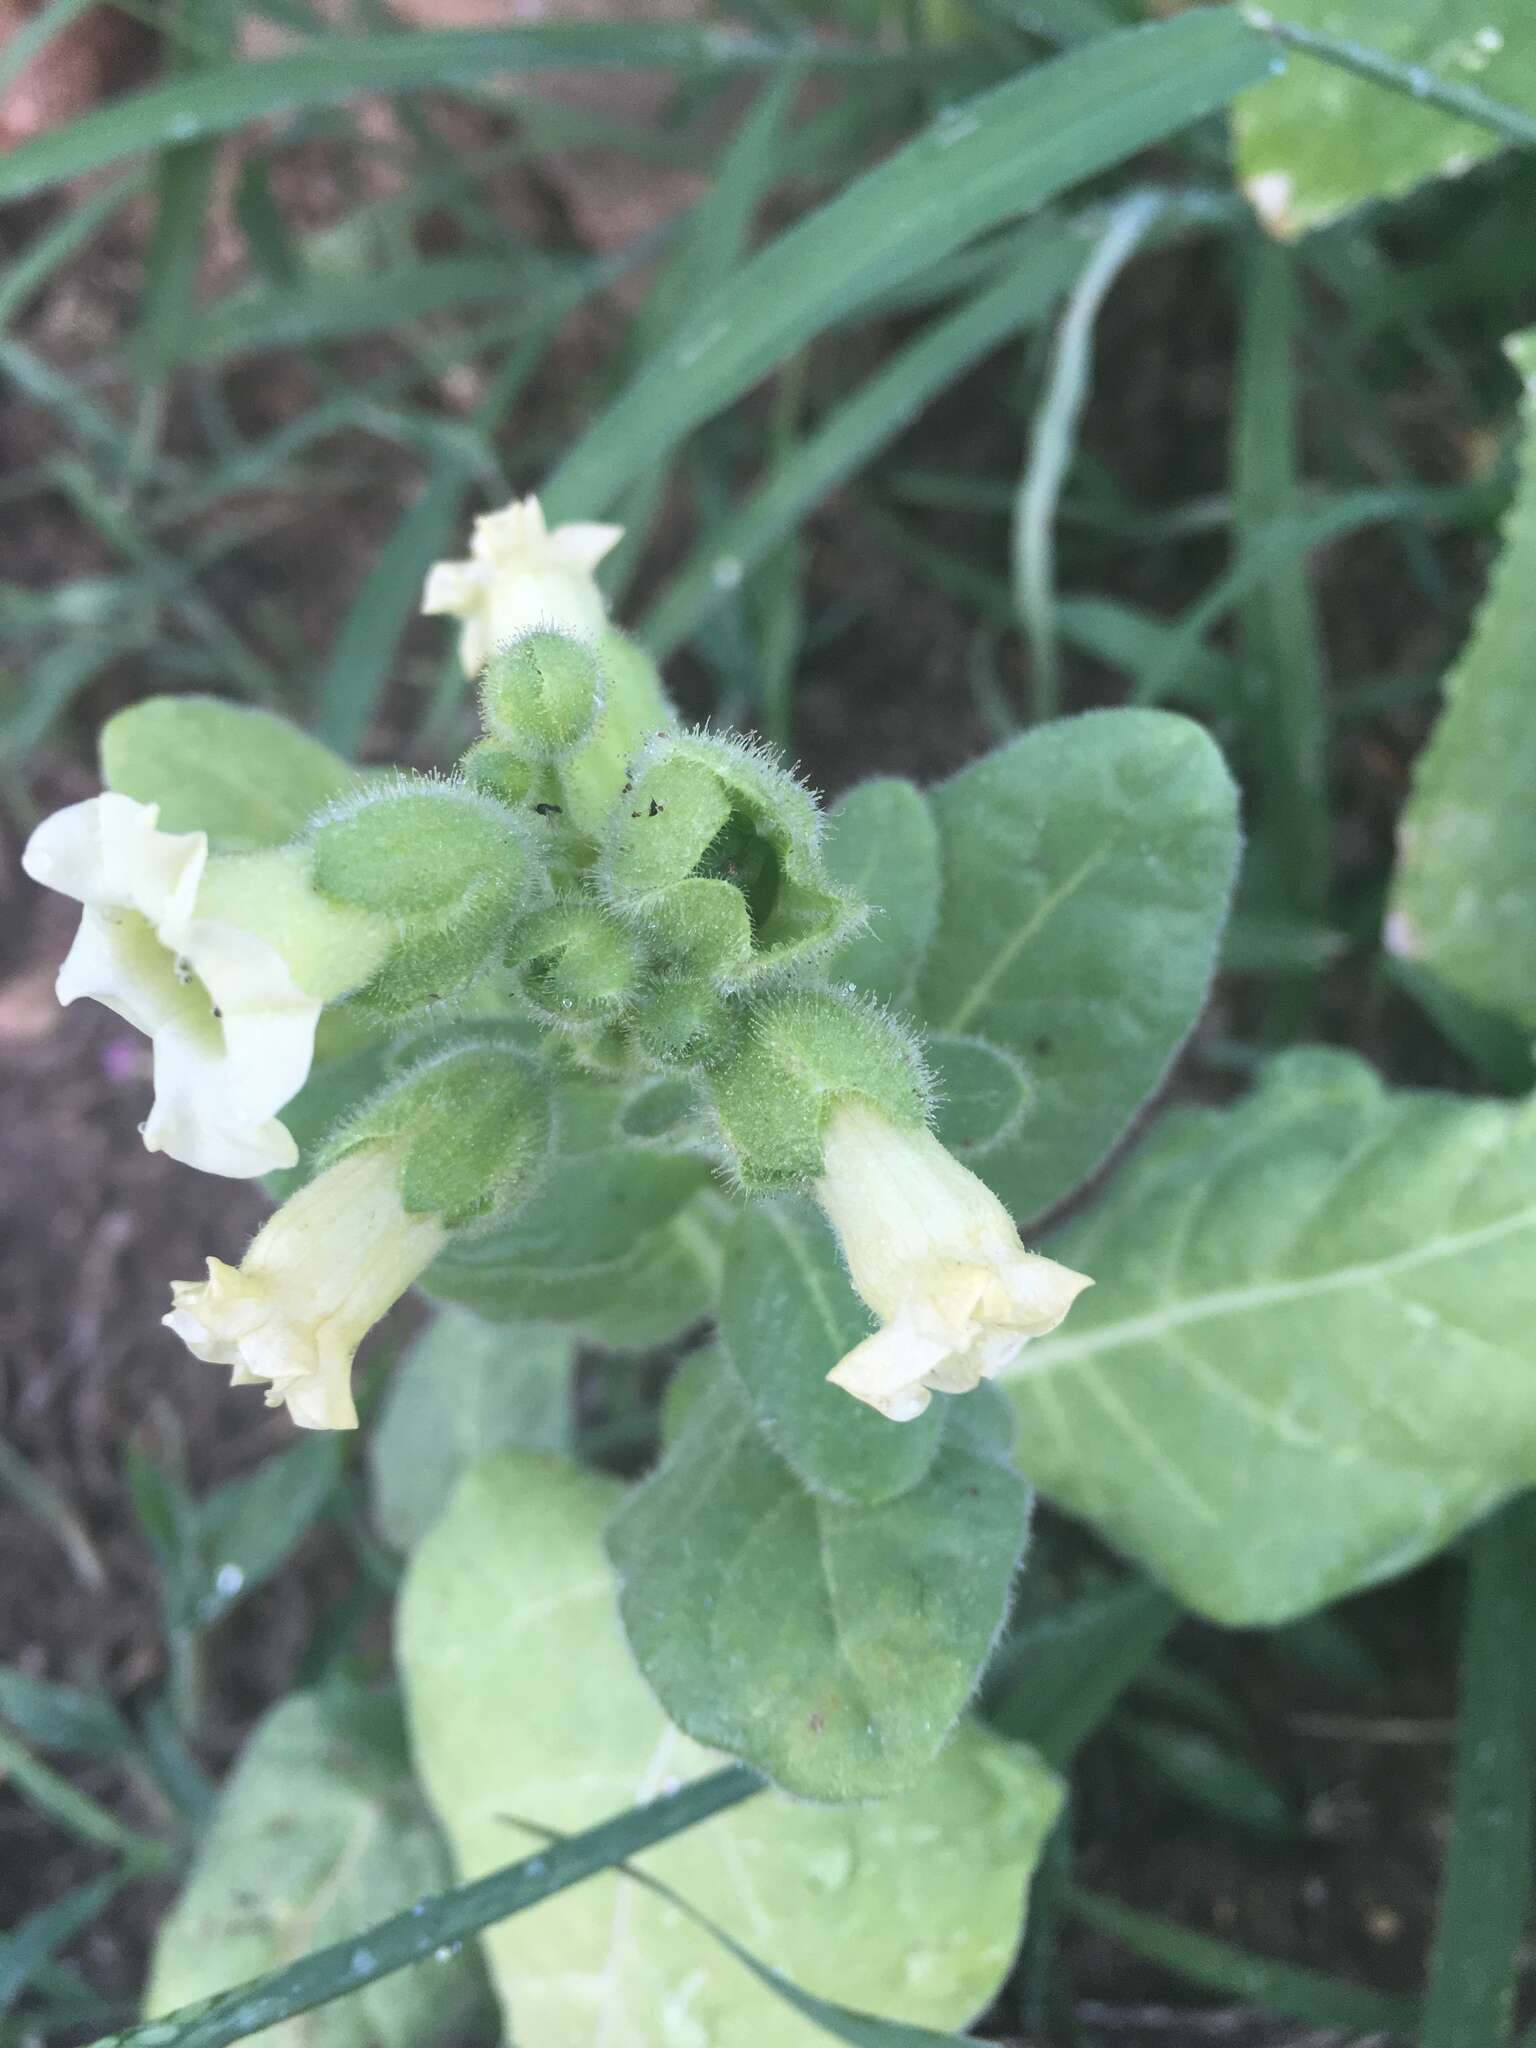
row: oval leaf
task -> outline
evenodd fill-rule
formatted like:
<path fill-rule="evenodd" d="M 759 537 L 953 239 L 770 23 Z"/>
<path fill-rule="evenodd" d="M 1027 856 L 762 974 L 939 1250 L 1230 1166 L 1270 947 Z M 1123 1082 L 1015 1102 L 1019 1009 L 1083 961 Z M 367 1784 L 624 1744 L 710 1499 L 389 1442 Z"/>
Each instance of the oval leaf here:
<path fill-rule="evenodd" d="M 1018 1060 L 1034 1083 L 1034 1096 L 1014 1135 L 987 1152 L 977 1168 L 1023 1222 L 1055 1203 L 1099 1163 L 1160 1079 L 1204 1006 L 1239 856 L 1236 793 L 1216 746 L 1199 727 L 1173 713 L 1120 709 L 1087 715 L 1028 732 L 947 781 L 931 793 L 943 850 L 943 911 L 920 987 L 920 1010 L 935 1033 L 981 1037 Z"/>
<path fill-rule="evenodd" d="M 569 1833 L 716 1767 L 718 1759 L 669 1725 L 636 1671 L 619 1626 L 600 1531 L 622 1491 L 613 1481 L 544 1457 L 506 1452 L 473 1469 L 413 1559 L 403 1594 L 398 1637 L 419 1767 L 467 1877 L 541 1844 L 540 1827 Z M 985 2008 L 1003 1981 L 1017 1941 L 1028 1877 L 1059 1804 L 1059 1788 L 1029 1752 L 968 1723 L 922 1780 L 898 1800 L 838 1811 L 765 1793 L 646 1853 L 638 1862 L 801 1989 L 896 2019 L 949 2029 Z M 483 1938 L 509 2029 L 522 2048 L 567 2048 L 572 2042 L 676 2048 L 685 2025 L 714 2048 L 820 2048 L 826 2037 L 668 1902 L 616 1874 L 599 1876 L 494 1928 Z"/>
<path fill-rule="evenodd" d="M 608 1545 L 620 1575 L 620 1608 L 635 1656 L 668 1713 L 687 1731 L 752 1763 L 793 1793 L 820 1801 L 880 1797 L 911 1783 L 930 1765 L 963 1708 L 1000 1628 L 1026 1531 L 1027 1495 L 1021 1479 L 987 1436 L 992 1404 L 978 1394 L 952 1405 L 944 1440 L 923 1482 L 879 1507 L 844 1507 L 809 1493 L 763 1439 L 740 1392 L 723 1374 L 711 1385 L 682 1437 L 613 1521 Z"/>
<path fill-rule="evenodd" d="M 1060 1331 L 1027 1347 L 1005 1382 L 1021 1420 L 1020 1461 L 1046 1494 L 1093 1520 L 1195 1607 L 1231 1625 L 1269 1624 L 1299 1615 L 1418 1562 L 1502 1496 L 1536 1479 L 1536 1336 L 1529 1313 L 1536 1248 L 1536 1108 L 1423 1093 L 1388 1094 L 1364 1064 L 1347 1055 L 1312 1051 L 1276 1061 L 1263 1087 L 1237 1110 L 1172 1116 L 1086 1219 L 1052 1248 L 1097 1279 Z"/>

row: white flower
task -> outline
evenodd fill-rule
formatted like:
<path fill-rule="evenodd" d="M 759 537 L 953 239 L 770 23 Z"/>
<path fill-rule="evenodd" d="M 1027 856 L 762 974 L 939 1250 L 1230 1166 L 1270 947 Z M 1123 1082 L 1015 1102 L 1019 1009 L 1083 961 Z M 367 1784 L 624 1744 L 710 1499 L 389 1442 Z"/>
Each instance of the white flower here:
<path fill-rule="evenodd" d="M 572 522 L 548 530 L 538 498 L 531 496 L 474 521 L 470 560 L 435 563 L 426 581 L 421 610 L 427 615 L 454 615 L 463 621 L 459 652 L 466 675 L 477 676 L 496 649 L 532 630 L 549 627 L 591 641 L 604 630 L 607 607 L 592 572 L 623 536 L 623 527 L 592 522 Z"/>
<path fill-rule="evenodd" d="M 447 1241 L 448 1232 L 437 1216 L 408 1213 L 400 1198 L 398 1147 L 372 1143 L 347 1154 L 279 1208 L 256 1236 L 238 1270 L 210 1257 L 207 1281 L 173 1283 L 173 1309 L 163 1320 L 200 1360 L 233 1367 L 232 1385 L 268 1384 L 267 1405 L 287 1404 L 293 1422 L 304 1428 L 351 1429 L 358 1424 L 350 1383 L 353 1357 L 362 1337 L 408 1288 Z"/>
<path fill-rule="evenodd" d="M 233 1177 L 251 1177 L 296 1162 L 296 1147 L 276 1113 L 300 1090 L 309 1072 L 322 1000 L 366 977 L 380 950 L 372 921 L 317 902 L 302 880 L 302 857 L 288 849 L 210 859 L 206 833 L 171 834 L 158 830 L 158 807 L 110 792 L 54 813 L 34 830 L 22 857 L 29 877 L 82 903 L 81 927 L 57 977 L 59 1001 L 94 997 L 152 1038 L 154 1051 L 154 1103 L 143 1130 L 146 1146 L 201 1170 Z M 297 942 L 280 946 L 270 935 L 286 923 Z"/>
<path fill-rule="evenodd" d="M 1055 1329 L 1089 1279 L 1022 1247 L 1013 1223 L 999 1200 L 925 1129 L 901 1129 L 867 1103 L 849 1099 L 833 1108 L 824 1135 L 824 1167 L 814 1191 L 840 1239 L 853 1283 L 882 1326 L 842 1359 L 827 1378 L 894 1421 L 912 1420 L 928 1406 L 932 1391 L 963 1393 L 1005 1368 L 1031 1338 Z"/>

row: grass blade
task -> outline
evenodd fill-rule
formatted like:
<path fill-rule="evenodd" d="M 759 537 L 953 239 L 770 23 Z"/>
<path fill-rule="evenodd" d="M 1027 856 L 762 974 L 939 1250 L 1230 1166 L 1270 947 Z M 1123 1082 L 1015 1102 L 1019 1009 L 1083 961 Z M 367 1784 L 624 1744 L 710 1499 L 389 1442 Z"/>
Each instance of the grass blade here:
<path fill-rule="evenodd" d="M 737 1804 L 762 1789 L 763 1780 L 742 1766 L 728 1766 L 643 1806 L 629 1810 L 538 1855 L 516 1862 L 427 1900 L 349 1940 L 312 1953 L 284 1969 L 229 1990 L 199 2004 L 111 2037 L 99 2048 L 218 2048 L 363 1988 L 396 1971 L 431 1957 L 438 1947 L 464 1939 Z"/>
<path fill-rule="evenodd" d="M 1536 1496 L 1528 1495 L 1483 1527 L 1472 1546 L 1470 1583 L 1462 1651 L 1452 1832 L 1444 1874 L 1420 2048 L 1499 2048 L 1510 2039 L 1532 1888 L 1533 1794 L 1536 1790 L 1536 1631 L 1531 1627 L 1530 1592 L 1536 1559 Z"/>
<path fill-rule="evenodd" d="M 1156 191 L 1132 194 L 1116 208 L 1070 296 L 1032 434 L 1030 454 L 1018 496 L 1014 527 L 1013 574 L 1016 602 L 1030 648 L 1034 717 L 1042 722 L 1057 716 L 1060 708 L 1060 684 L 1055 615 L 1055 525 L 1060 492 L 1068 470 L 1089 385 L 1095 323 L 1107 293 L 1152 224 L 1164 201 Z"/>
<path fill-rule="evenodd" d="M 1049 1764 L 1064 1768 L 1158 1651 L 1180 1616 L 1173 1597 L 1148 1580 L 1130 1579 L 1022 1620 L 1012 1629 L 986 1682 L 985 1703 L 988 1719 L 1012 1737 L 1032 1743 Z"/>
<path fill-rule="evenodd" d="M 123 1883 L 123 1874 L 112 1872 L 85 1884 L 53 1904 L 34 1912 L 0 1937 L 0 2016 L 11 2009 L 39 1970 L 57 1950 L 83 1930 L 101 1913 Z"/>
<path fill-rule="evenodd" d="M 32 241 L 0 275 L 0 331 L 6 330 L 58 269 L 67 264 L 141 187 L 143 180 L 138 174 L 129 174 L 67 209 L 49 230 Z"/>
<path fill-rule="evenodd" d="M 1073 1886 L 1066 1891 L 1066 1903 L 1075 1916 L 1095 1930 L 1122 1942 L 1141 1957 L 1179 1976 L 1267 2011 L 1312 2025 L 1350 2033 L 1412 2036 L 1417 2019 L 1417 2001 L 1384 1994 L 1303 1967 L 1270 1961 L 1221 1940 L 1192 1931 Z"/>
<path fill-rule="evenodd" d="M 1305 555 L 1275 556 L 1252 583 L 1241 607 L 1242 643 L 1250 688 L 1261 796 L 1258 830 L 1271 834 L 1271 870 L 1285 880 L 1291 908 L 1303 915 L 1319 915 L 1328 901 L 1331 833 L 1326 778 L 1327 725 L 1319 637 Z M 1238 369 L 1234 463 L 1240 560 L 1271 525 L 1297 509 L 1295 354 L 1298 300 L 1294 260 L 1288 250 L 1260 233 L 1249 237 L 1247 285 Z"/>
<path fill-rule="evenodd" d="M 173 79 L 108 104 L 27 142 L 0 161 L 0 201 L 14 199 L 141 151 L 216 138 L 262 119 L 343 102 L 363 93 L 391 93 L 456 84 L 478 85 L 489 75 L 571 71 L 656 69 L 723 77 L 734 70 L 769 67 L 791 60 L 820 67 L 875 68 L 897 62 L 854 45 L 823 42 L 812 36 L 768 38 L 717 25 L 612 22 L 332 37 L 316 47 L 264 61 L 220 65 L 193 78 Z"/>
<path fill-rule="evenodd" d="M 1267 49 L 1229 10 L 1199 10 L 1098 41 L 949 109 L 920 136 L 759 252 L 733 279 L 708 297 L 666 349 L 645 367 L 554 473 L 544 491 L 552 517 L 597 517 L 632 479 L 663 458 L 676 442 L 831 325 L 1009 219 L 1028 214 L 1058 194 L 1212 112 L 1266 73 Z"/>
<path fill-rule="evenodd" d="M 659 659 L 672 651 L 746 571 L 752 568 L 818 503 L 907 427 L 926 405 L 1007 336 L 1044 319 L 1081 264 L 1084 244 L 1076 233 L 1042 228 L 1035 247 L 1008 274 L 910 343 L 788 455 L 738 510 L 716 526 L 656 600 L 641 626 L 641 636 Z"/>
<path fill-rule="evenodd" d="M 25 1800 L 79 1838 L 127 1856 L 140 1869 L 161 1867 L 170 1859 L 164 1844 L 132 1830 L 78 1788 L 39 1761 L 5 1725 L 0 1722 L 0 1782 L 9 1781 Z"/>
<path fill-rule="evenodd" d="M 315 728 L 321 737 L 349 758 L 354 758 L 382 697 L 396 649 L 408 622 L 418 612 L 425 575 L 432 562 L 449 552 L 448 544 L 456 530 L 470 480 L 466 467 L 450 460 L 442 464 L 396 525 L 349 612 L 331 658 L 315 692 Z"/>

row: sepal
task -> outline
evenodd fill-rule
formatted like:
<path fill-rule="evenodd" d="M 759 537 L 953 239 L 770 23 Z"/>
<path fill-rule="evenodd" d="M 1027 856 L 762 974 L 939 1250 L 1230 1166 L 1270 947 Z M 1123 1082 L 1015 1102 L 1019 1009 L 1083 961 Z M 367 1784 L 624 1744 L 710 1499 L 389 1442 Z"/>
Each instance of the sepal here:
<path fill-rule="evenodd" d="M 736 1046 L 708 1075 L 709 1092 L 729 1162 L 742 1186 L 753 1193 L 782 1191 L 812 1181 L 823 1172 L 825 1126 L 836 1105 L 851 1101 L 871 1105 L 899 1129 L 922 1130 L 928 1116 L 930 1083 L 917 1040 L 894 1017 L 871 1002 L 840 991 L 809 990 L 760 1001 L 747 1014 Z"/>

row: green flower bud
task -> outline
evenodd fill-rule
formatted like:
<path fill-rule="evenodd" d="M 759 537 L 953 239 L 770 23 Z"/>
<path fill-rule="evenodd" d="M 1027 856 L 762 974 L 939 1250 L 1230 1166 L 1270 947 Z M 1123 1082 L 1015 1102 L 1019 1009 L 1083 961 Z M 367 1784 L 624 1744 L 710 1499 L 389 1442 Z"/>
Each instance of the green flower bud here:
<path fill-rule="evenodd" d="M 821 857 L 822 816 L 813 795 L 762 751 L 737 739 L 693 733 L 655 738 L 642 756 L 626 798 L 611 812 L 599 864 L 600 887 L 616 909 L 648 927 L 660 948 L 691 973 L 708 976 L 724 992 L 745 987 L 762 977 L 803 966 L 844 939 L 863 914 L 857 899 L 830 879 Z"/>
<path fill-rule="evenodd" d="M 706 981 L 670 978 L 651 987 L 640 1000 L 628 1026 L 632 1040 L 649 1059 L 663 1066 L 703 1064 L 723 1054 L 733 1041 L 736 1027 L 730 1004 Z"/>
<path fill-rule="evenodd" d="M 389 1081 L 335 1132 L 324 1148 L 320 1165 L 327 1168 L 362 1146 L 388 1145 L 398 1151 L 401 1199 L 408 1214 L 434 1217 L 449 1231 L 506 1219 L 524 1201 L 544 1170 L 551 1144 L 552 1120 L 548 1079 L 505 1029 L 490 1024 L 456 1034 Z"/>
<path fill-rule="evenodd" d="M 485 738 L 473 745 L 464 756 L 460 764 L 461 772 L 472 788 L 513 807 L 520 807 L 528 800 L 535 782 L 535 771 L 531 763 L 508 742 L 494 738 Z"/>
<path fill-rule="evenodd" d="M 524 918 L 513 932 L 508 957 L 520 970 L 520 986 L 527 999 L 559 1023 L 585 1023 L 613 1018 L 630 1003 L 644 971 L 642 951 L 634 935 L 600 904 L 588 898 L 576 897 L 557 902 Z"/>
<path fill-rule="evenodd" d="M 529 897 L 548 887 L 542 868 L 532 857 L 525 826 L 503 806 L 461 782 L 402 777 L 323 814 L 312 829 L 315 886 L 329 899 L 390 918 L 394 940 L 376 973 L 349 1001 L 380 1019 L 397 1019 L 432 1003 L 461 996 L 498 957 L 508 924 Z"/>
<path fill-rule="evenodd" d="M 556 772 L 566 828 L 589 842 L 597 841 L 612 810 L 632 777 L 634 765 L 647 743 L 674 729 L 677 717 L 666 696 L 657 669 L 643 649 L 620 632 L 610 628 L 596 645 L 606 684 L 603 708 L 588 738 L 557 763 Z"/>
<path fill-rule="evenodd" d="M 835 1106 L 852 1101 L 871 1105 L 897 1128 L 920 1130 L 927 1124 L 930 1084 L 917 1039 L 891 1015 L 864 999 L 831 990 L 806 990 L 755 1004 L 736 1047 L 707 1076 L 721 1137 L 742 1186 L 753 1192 L 779 1191 L 813 1180 L 823 1172 L 825 1123 Z"/>
<path fill-rule="evenodd" d="M 532 761 L 555 761 L 575 749 L 592 731 L 604 701 L 605 679 L 595 650 L 586 642 L 551 629 L 535 629 L 493 651 L 483 672 L 480 688 L 481 716 L 489 734 L 516 749 Z"/>

